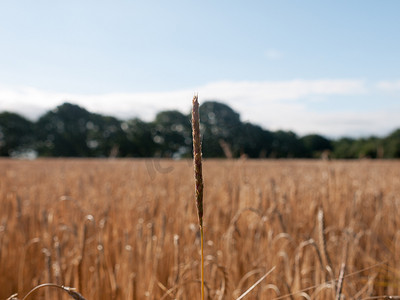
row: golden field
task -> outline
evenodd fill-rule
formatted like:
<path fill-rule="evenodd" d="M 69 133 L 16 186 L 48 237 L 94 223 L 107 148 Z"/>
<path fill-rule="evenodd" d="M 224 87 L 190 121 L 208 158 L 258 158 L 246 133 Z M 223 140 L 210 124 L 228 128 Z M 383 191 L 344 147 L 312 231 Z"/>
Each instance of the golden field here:
<path fill-rule="evenodd" d="M 243 299 L 335 299 L 340 271 L 344 270 L 341 299 L 375 299 L 380 295 L 400 295 L 400 161 L 224 160 L 206 160 L 203 165 L 204 183 L 204 217 L 206 298 L 211 299 L 235 299 L 271 269 L 276 268 Z M 31 162 L 1 159 L 0 167 L 0 300 L 18 292 L 20 298 L 36 285 L 47 282 L 74 287 L 88 300 L 133 299 L 200 299 L 200 250 L 195 199 L 192 161 L 150 160 L 39 159 Z M 46 287 L 29 299 L 71 299 L 57 290 Z"/>

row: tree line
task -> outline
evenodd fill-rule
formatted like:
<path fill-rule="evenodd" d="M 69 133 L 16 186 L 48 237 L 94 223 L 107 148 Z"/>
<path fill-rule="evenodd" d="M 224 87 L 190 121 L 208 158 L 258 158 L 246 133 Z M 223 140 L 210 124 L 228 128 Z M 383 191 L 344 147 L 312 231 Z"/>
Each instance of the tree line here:
<path fill-rule="evenodd" d="M 17 157 L 31 156 L 48 157 L 157 157 L 180 158 L 191 157 L 192 146 L 190 113 L 184 114 L 176 110 L 160 111 L 152 121 L 146 122 L 138 118 L 123 120 L 90 112 L 75 104 L 65 103 L 47 112 L 36 121 L 31 121 L 18 114 L 11 112 L 0 112 L 0 156 Z M 239 114 L 227 105 L 214 101 L 207 101 L 200 106 L 201 126 L 204 157 L 220 157 L 237 158 L 243 156 L 251 158 L 313 158 L 328 157 L 341 159 L 370 158 L 400 158 L 400 128 L 385 137 L 345 138 L 333 140 L 317 134 L 312 134 L 300 137 L 292 131 L 270 131 L 249 122 L 241 122 Z"/>

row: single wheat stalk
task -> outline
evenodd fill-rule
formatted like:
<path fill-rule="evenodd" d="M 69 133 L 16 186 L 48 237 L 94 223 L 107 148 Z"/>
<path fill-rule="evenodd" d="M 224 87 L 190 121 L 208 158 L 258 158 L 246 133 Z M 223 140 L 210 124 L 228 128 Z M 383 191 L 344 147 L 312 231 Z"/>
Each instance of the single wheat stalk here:
<path fill-rule="evenodd" d="M 174 235 L 174 257 L 176 268 L 174 278 L 174 283 L 175 285 L 178 284 L 179 279 L 180 275 L 179 269 L 180 267 L 180 262 L 179 243 L 179 235 Z"/>
<path fill-rule="evenodd" d="M 238 300 L 243 299 L 247 294 L 251 292 L 254 288 L 264 280 L 268 275 L 274 271 L 275 267 L 275 266 L 272 268 L 256 282 L 248 289 L 241 295 L 235 300 Z"/>
<path fill-rule="evenodd" d="M 79 256 L 78 265 L 77 270 L 78 268 L 78 282 L 79 290 L 82 291 L 83 287 L 83 263 L 85 254 L 86 246 L 87 235 L 88 227 L 88 223 L 86 223 L 87 220 L 91 220 L 90 216 L 86 216 L 84 224 L 82 242 L 81 251 L 81 255 Z"/>
<path fill-rule="evenodd" d="M 48 287 L 50 287 L 60 289 L 68 293 L 73 299 L 80 300 L 86 300 L 80 293 L 76 292 L 74 288 L 66 287 L 61 285 L 50 283 L 44 283 L 46 284 L 42 284 L 35 287 L 25 295 L 21 300 L 25 300 L 36 291 L 43 288 Z M 8 300 L 19 300 L 19 298 L 17 298 L 18 294 L 14 294 L 7 299 Z"/>
<path fill-rule="evenodd" d="M 326 271 L 328 270 L 332 270 L 332 265 L 331 260 L 327 251 L 327 248 L 325 236 L 325 222 L 324 213 L 322 208 L 321 207 L 318 211 L 317 220 L 318 218 L 318 228 L 319 238 L 320 250 L 325 267 L 326 280 L 328 280 L 327 274 Z"/>
<path fill-rule="evenodd" d="M 195 198 L 197 207 L 199 227 L 200 227 L 201 247 L 201 299 L 204 300 L 204 263 L 203 240 L 203 189 L 202 166 L 201 137 L 200 134 L 200 124 L 199 109 L 198 96 L 194 95 L 192 103 L 192 124 L 193 146 L 193 159 L 195 179 Z"/>
<path fill-rule="evenodd" d="M 337 284 L 336 296 L 336 300 L 340 300 L 341 298 L 342 291 L 344 279 L 345 269 L 346 265 L 344 261 L 341 266 L 340 272 Z"/>

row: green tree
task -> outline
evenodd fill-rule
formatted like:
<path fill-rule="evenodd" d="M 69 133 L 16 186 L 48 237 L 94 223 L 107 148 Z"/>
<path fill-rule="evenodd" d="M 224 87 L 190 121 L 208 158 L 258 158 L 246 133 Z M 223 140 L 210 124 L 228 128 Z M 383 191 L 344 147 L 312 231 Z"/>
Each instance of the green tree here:
<path fill-rule="evenodd" d="M 278 158 L 290 158 L 303 157 L 304 153 L 304 147 L 295 133 L 291 131 L 279 130 L 273 133 L 272 152 L 271 156 Z"/>
<path fill-rule="evenodd" d="M 344 159 L 370 158 L 382 158 L 384 146 L 383 145 L 382 139 L 375 137 L 371 137 L 367 138 L 361 138 L 357 139 L 351 138 L 342 138 L 338 140 L 333 142 L 333 158 Z"/>
<path fill-rule="evenodd" d="M 170 111 L 163 111 L 157 114 L 153 124 L 152 132 L 154 141 L 158 146 L 158 156 L 165 157 L 177 157 L 188 156 L 191 151 L 191 124 L 190 117 L 175 110 Z"/>
<path fill-rule="evenodd" d="M 2 112 L 0 115 L 0 156 L 11 156 L 16 154 L 34 149 L 33 123 L 25 118 L 15 113 L 7 112 Z"/>
<path fill-rule="evenodd" d="M 124 157 L 187 157 L 191 155 L 191 126 L 190 115 L 185 115 L 175 110 L 158 112 L 153 122 L 144 122 L 137 118 L 122 122 L 116 118 L 92 113 L 74 104 L 64 103 L 40 117 L 38 121 L 34 123 L 14 113 L 6 112 L 0 113 L 0 156 L 14 156 L 36 150 L 40 156 L 66 156 L 99 157 L 115 156 Z M 239 114 L 227 105 L 214 101 L 206 101 L 200 107 L 201 127 L 203 142 L 203 156 L 208 157 L 238 157 L 244 153 L 251 158 L 264 157 L 289 158 L 319 157 L 324 150 L 331 150 L 333 158 L 352 159 L 365 157 L 374 158 L 400 158 L 400 129 L 396 130 L 384 138 L 372 137 L 355 139 L 344 137 L 334 141 L 316 134 L 307 135 L 299 139 L 295 132 L 279 130 L 273 133 L 249 122 L 242 123 Z"/>
<path fill-rule="evenodd" d="M 153 124 L 145 122 L 137 118 L 136 118 L 123 122 L 121 126 L 125 133 L 127 142 L 124 146 L 124 153 L 126 153 L 126 156 L 139 157 L 151 157 L 155 156 L 157 150 L 158 144 L 155 143 L 152 132 L 153 132 Z"/>
<path fill-rule="evenodd" d="M 240 144 L 240 149 L 241 153 L 246 155 L 251 158 L 260 158 L 267 157 L 271 155 L 273 139 L 273 133 L 269 131 L 263 129 L 259 126 L 248 123 L 244 123 L 241 127 L 241 131 L 238 137 Z"/>
<path fill-rule="evenodd" d="M 379 154 L 379 149 L 382 148 L 382 141 L 380 138 L 374 137 L 370 137 L 368 138 L 362 138 L 357 140 L 356 144 L 358 147 L 358 158 L 378 158 Z"/>
<path fill-rule="evenodd" d="M 121 156 L 120 147 L 126 144 L 126 136 L 121 127 L 121 123 L 117 118 L 96 114 L 92 114 L 83 108 L 73 104 L 65 103 L 53 110 L 48 112 L 39 119 L 36 124 L 36 128 L 38 144 L 38 151 L 40 156 L 87 157 Z"/>
<path fill-rule="evenodd" d="M 85 142 L 90 151 L 90 156 L 94 156 L 98 157 L 105 156 L 110 156 L 114 157 L 119 156 L 127 156 L 129 151 L 129 147 L 126 135 L 122 128 L 122 122 L 119 120 L 113 117 L 96 114 L 90 114 L 88 119 L 86 122 L 86 131 L 82 134 L 86 136 Z"/>
<path fill-rule="evenodd" d="M 331 151 L 333 149 L 332 142 L 328 139 L 320 135 L 315 134 L 311 134 L 309 135 L 303 136 L 300 140 L 300 141 L 304 147 L 304 152 L 302 156 L 302 157 L 313 158 L 320 158 L 322 153 L 323 152 L 327 150 Z"/>
<path fill-rule="evenodd" d="M 231 108 L 225 104 L 213 101 L 209 101 L 203 103 L 200 107 L 200 117 L 203 145 L 203 155 L 206 157 L 222 157 L 227 156 L 223 148 L 223 144 L 228 148 L 234 157 L 236 157 L 240 155 L 241 144 L 239 138 L 242 124 L 240 120 L 240 116 Z"/>
<path fill-rule="evenodd" d="M 90 113 L 86 110 L 76 105 L 65 103 L 41 116 L 36 124 L 36 129 L 38 144 L 38 151 L 40 156 L 63 156 L 67 157 L 72 156 L 90 156 L 90 149 L 86 143 L 87 124 L 90 120 Z"/>
<path fill-rule="evenodd" d="M 333 142 L 333 156 L 334 158 L 343 159 L 353 159 L 358 157 L 358 151 L 355 139 L 347 137 L 343 137 Z"/>
<path fill-rule="evenodd" d="M 390 134 L 385 138 L 383 140 L 383 156 L 386 158 L 400 158 L 400 129 L 397 129 Z"/>

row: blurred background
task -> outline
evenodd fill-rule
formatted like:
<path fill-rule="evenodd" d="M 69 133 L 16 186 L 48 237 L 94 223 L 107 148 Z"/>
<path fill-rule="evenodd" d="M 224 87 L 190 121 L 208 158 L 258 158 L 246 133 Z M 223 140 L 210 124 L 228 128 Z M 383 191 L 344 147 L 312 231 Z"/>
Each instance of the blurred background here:
<path fill-rule="evenodd" d="M 395 157 L 399 155 L 400 97 L 400 50 L 398 13 L 400 6 L 398 1 L 377 2 L 373 1 L 298 2 L 282 1 L 74 1 L 62 2 L 40 1 L 8 1 L 0 3 L 0 154 L 8 156 L 17 156 L 29 149 L 42 156 L 151 156 L 182 157 L 188 153 L 188 133 L 190 143 L 190 123 L 188 119 L 192 97 L 197 92 L 203 105 L 203 118 L 209 132 L 216 136 L 216 150 L 210 156 L 225 156 L 221 142 L 228 144 L 234 157 L 244 154 L 254 157 L 302 157 L 319 156 L 322 149 L 332 151 L 340 140 L 340 147 L 349 150 L 335 157 Z M 136 134 L 148 135 L 148 144 L 171 144 L 167 150 L 149 146 L 128 154 L 121 139 L 131 148 Z M 307 147 L 300 139 L 311 135 L 330 145 L 314 147 L 311 152 L 285 149 L 296 143 L 296 148 Z M 77 143 L 69 132 L 78 132 L 83 145 L 63 152 L 53 150 L 60 144 Z M 242 135 L 243 139 L 253 135 L 253 140 L 234 145 L 233 136 Z M 167 133 L 180 136 L 177 141 L 168 142 Z M 221 109 L 229 118 L 218 125 L 215 120 L 222 120 Z M 388 146 L 386 139 L 396 139 L 397 144 Z M 102 139 L 106 139 L 111 144 L 101 149 Z M 111 136 L 119 132 L 120 136 L 113 141 Z M 107 122 L 99 117 L 110 117 Z M 26 140 L 19 140 L 26 134 Z"/>

